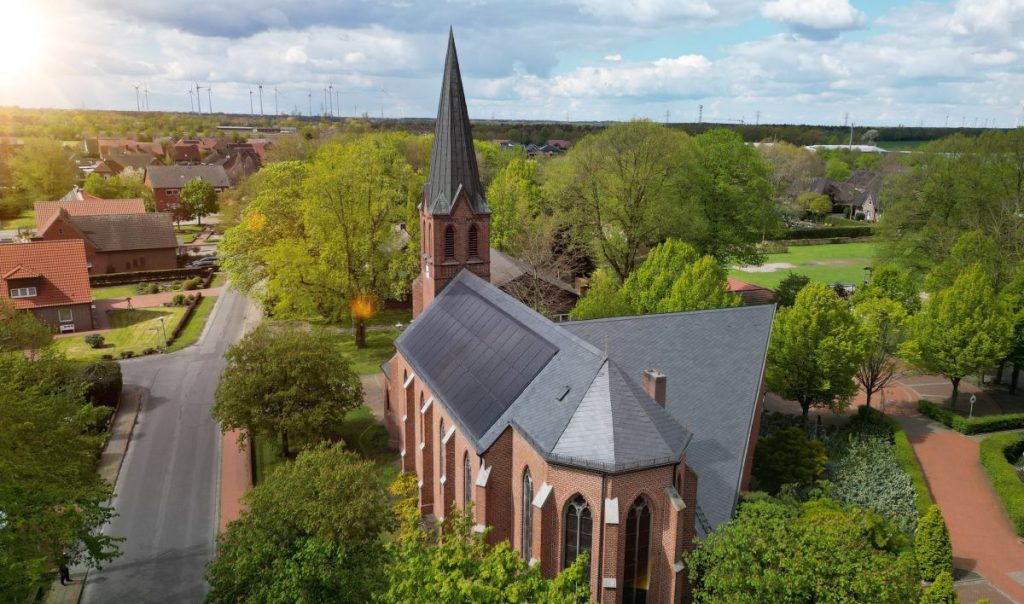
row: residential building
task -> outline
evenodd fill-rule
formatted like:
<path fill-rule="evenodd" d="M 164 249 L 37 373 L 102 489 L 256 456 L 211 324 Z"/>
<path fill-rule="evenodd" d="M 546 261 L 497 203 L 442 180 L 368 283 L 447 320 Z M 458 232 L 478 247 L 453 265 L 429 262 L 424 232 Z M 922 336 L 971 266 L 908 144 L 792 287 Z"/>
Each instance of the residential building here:
<path fill-rule="evenodd" d="M 775 293 L 770 289 L 729 277 L 727 280 L 727 290 L 740 296 L 744 305 L 775 304 Z"/>
<path fill-rule="evenodd" d="M 31 312 L 55 332 L 88 331 L 93 329 L 92 301 L 84 242 L 77 240 L 43 241 L 0 245 L 0 297 L 20 310 Z"/>
<path fill-rule="evenodd" d="M 592 597 L 599 602 L 681 602 L 689 599 L 688 576 L 681 556 L 693 547 L 693 539 L 729 520 L 750 473 L 763 396 L 763 368 L 775 308 L 767 305 L 554 324 L 490 282 L 496 259 L 488 245 L 490 213 L 479 178 L 454 40 L 450 35 L 429 174 L 420 208 L 421 272 L 413 288 L 414 321 L 396 341 L 396 355 L 383 365 L 386 381 L 386 423 L 392 443 L 400 449 L 402 470 L 418 475 L 420 512 L 427 521 L 441 519 L 454 508 L 472 510 L 478 531 L 490 526 L 490 541 L 506 540 L 546 577 L 552 577 L 588 552 Z"/>
<path fill-rule="evenodd" d="M 146 168 L 145 183 L 153 192 L 157 212 L 173 211 L 180 204 L 180 190 L 190 181 L 197 178 L 208 181 L 218 193 L 229 188 L 231 184 L 228 175 L 222 166 L 216 165 L 182 165 L 164 166 L 154 165 Z"/>
<path fill-rule="evenodd" d="M 58 213 L 62 210 L 66 211 L 69 216 L 91 216 L 113 214 L 142 214 L 146 212 L 144 201 L 138 198 L 134 199 L 101 199 L 77 188 L 60 201 L 41 201 L 34 204 L 35 211 L 36 229 L 38 233 L 42 233 Z M 69 199 L 71 195 L 75 196 Z"/>
<path fill-rule="evenodd" d="M 173 216 L 168 213 L 139 213 L 75 215 L 62 207 L 37 229 L 37 238 L 44 241 L 79 239 L 84 242 L 89 273 L 96 274 L 177 268 L 177 241 L 173 228 Z M 82 204 L 90 202 L 69 202 L 73 204 Z"/>

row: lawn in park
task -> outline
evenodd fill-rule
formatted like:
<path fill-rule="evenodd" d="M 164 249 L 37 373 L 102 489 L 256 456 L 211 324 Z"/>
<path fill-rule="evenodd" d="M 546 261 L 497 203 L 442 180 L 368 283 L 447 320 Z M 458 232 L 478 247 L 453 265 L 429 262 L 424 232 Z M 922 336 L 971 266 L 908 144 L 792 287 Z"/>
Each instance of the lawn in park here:
<path fill-rule="evenodd" d="M 831 284 L 836 282 L 857 284 L 863 282 L 866 267 L 874 263 L 878 244 L 871 242 L 856 242 L 854 243 L 810 245 L 791 245 L 786 253 L 768 255 L 765 264 L 762 268 L 775 264 L 788 264 L 792 267 L 779 267 L 763 272 L 747 272 L 735 267 L 730 271 L 729 276 L 747 282 L 774 289 L 790 272 L 805 275 L 813 281 Z"/>
<path fill-rule="evenodd" d="M 98 360 L 106 353 L 118 359 L 123 351 L 131 351 L 138 355 L 148 348 L 155 348 L 163 345 L 164 327 L 169 335 L 185 312 L 185 307 L 158 307 L 130 310 L 113 310 L 108 315 L 112 331 L 102 334 L 106 342 L 103 348 L 93 349 L 84 340 L 84 336 L 76 335 L 58 339 L 56 345 L 60 351 L 70 358 L 82 360 Z M 160 317 L 165 318 L 162 326 Z"/>

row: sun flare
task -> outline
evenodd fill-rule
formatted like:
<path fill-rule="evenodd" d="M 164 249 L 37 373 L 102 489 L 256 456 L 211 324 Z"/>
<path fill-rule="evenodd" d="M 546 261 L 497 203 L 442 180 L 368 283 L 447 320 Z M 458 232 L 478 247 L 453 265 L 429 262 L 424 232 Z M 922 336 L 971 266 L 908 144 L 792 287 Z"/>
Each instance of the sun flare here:
<path fill-rule="evenodd" d="M 0 21 L 2 28 L 0 35 L 0 80 L 7 84 L 32 73 L 39 63 L 45 46 L 44 18 L 41 10 L 34 2 L 22 0 L 0 0 Z"/>

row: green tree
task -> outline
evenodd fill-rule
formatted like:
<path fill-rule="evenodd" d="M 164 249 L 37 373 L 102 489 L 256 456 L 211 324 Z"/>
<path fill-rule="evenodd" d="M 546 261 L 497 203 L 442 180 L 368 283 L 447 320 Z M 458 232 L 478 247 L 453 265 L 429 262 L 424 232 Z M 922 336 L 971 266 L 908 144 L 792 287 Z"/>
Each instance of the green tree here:
<path fill-rule="evenodd" d="M 824 284 L 810 283 L 800 291 L 792 307 L 779 309 L 776 315 L 769 351 L 766 376 L 768 388 L 780 396 L 799 402 L 805 423 L 810 407 L 828 407 L 834 410 L 844 409 L 858 389 L 853 379 L 864 354 L 859 327 L 846 302 L 837 297 L 833 291 Z"/>
<path fill-rule="evenodd" d="M 491 246 L 501 251 L 515 255 L 519 251 L 517 243 L 522 236 L 523 231 L 539 210 L 540 200 L 540 190 L 537 180 L 537 164 L 536 160 L 516 158 L 498 172 L 487 188 L 487 201 L 491 210 L 490 237 Z"/>
<path fill-rule="evenodd" d="M 112 494 L 111 488 L 96 473 L 97 459 L 106 437 L 94 429 L 109 416 L 109 410 L 85 404 L 83 385 L 78 381 L 74 367 L 62 358 L 46 352 L 34 362 L 17 353 L 0 353 L 0 371 L 4 386 L 0 393 L 0 508 L 0 600 L 11 602 L 25 602 L 35 597 L 35 589 L 42 583 L 51 579 L 51 572 L 66 551 L 72 563 L 97 568 L 118 555 L 118 539 L 103 534 L 100 529 L 115 515 L 107 503 Z"/>
<path fill-rule="evenodd" d="M 212 603 L 259 602 L 368 602 L 386 586 L 383 567 L 386 562 L 385 537 L 395 524 L 377 466 L 344 449 L 342 442 L 330 446 L 323 444 L 302 453 L 293 462 L 280 465 L 263 481 L 245 494 L 243 512 L 219 538 L 218 554 L 207 567 L 206 578 L 212 588 L 205 601 Z"/>
<path fill-rule="evenodd" d="M 681 277 L 688 266 L 697 261 L 699 257 L 695 249 L 689 244 L 676 239 L 669 239 L 652 249 L 637 269 L 632 272 L 623 284 L 621 294 L 632 309 L 631 314 L 646 314 L 656 312 L 663 301 L 669 297 L 677 280 Z"/>
<path fill-rule="evenodd" d="M 52 333 L 49 327 L 40 321 L 29 311 L 19 311 L 8 301 L 0 299 L 0 353 L 18 351 L 28 351 L 33 358 L 39 350 L 52 343 Z"/>
<path fill-rule="evenodd" d="M 431 604 L 437 602 L 457 602 L 471 604 L 534 602 L 545 604 L 557 604 L 589 601 L 589 561 L 587 555 L 579 556 L 573 564 L 554 579 L 546 580 L 541 576 L 539 566 L 530 566 L 505 540 L 495 546 L 487 544 L 487 532 L 475 532 L 472 512 L 452 509 L 437 530 L 428 532 L 421 527 L 417 506 L 415 477 L 407 475 L 396 483 L 392 491 L 400 496 L 396 506 L 401 525 L 397 536 L 389 546 L 390 562 L 385 571 L 388 578 L 388 590 L 379 595 L 379 601 L 386 604 Z"/>
<path fill-rule="evenodd" d="M 928 587 L 920 600 L 920 604 L 957 604 L 959 600 L 956 593 L 952 575 L 950 571 L 942 571 L 937 576 L 933 584 Z M 981 600 L 977 601 L 980 604 Z"/>
<path fill-rule="evenodd" d="M 17 219 L 23 211 L 21 205 L 12 199 L 4 199 L 0 198 L 0 228 L 3 227 L 4 222 Z"/>
<path fill-rule="evenodd" d="M 790 427 L 758 440 L 756 445 L 752 472 L 758 482 L 759 487 L 773 494 L 778 493 L 783 485 L 794 484 L 800 487 L 810 484 L 824 471 L 828 458 L 823 443 L 810 438 L 802 428 Z"/>
<path fill-rule="evenodd" d="M 931 270 L 925 280 L 925 288 L 931 293 L 952 285 L 959 275 L 976 264 L 980 266 L 988 280 L 997 291 L 1008 284 L 1016 267 L 1012 262 L 1007 262 L 1008 258 L 1004 250 L 999 249 L 995 241 L 989 234 L 977 230 L 964 233 L 959 236 L 945 259 Z"/>
<path fill-rule="evenodd" d="M 57 140 L 33 138 L 25 140 L 24 144 L 8 162 L 15 191 L 15 197 L 24 205 L 41 200 L 55 200 L 63 196 L 75 183 L 78 177 L 78 171 L 71 159 L 70 153 Z"/>
<path fill-rule="evenodd" d="M 620 287 L 615 275 L 608 269 L 598 269 L 590 278 L 589 286 L 584 294 L 570 312 L 570 318 L 574 320 L 582 320 L 631 315 L 632 311 L 630 305 L 621 294 Z"/>
<path fill-rule="evenodd" d="M 832 203 L 828 196 L 820 195 L 810 201 L 808 208 L 808 210 L 820 220 L 827 214 L 831 212 L 832 208 Z"/>
<path fill-rule="evenodd" d="M 860 602 L 867 603 L 916 602 L 920 592 L 913 554 L 901 550 L 902 537 L 873 512 L 823 499 L 800 504 L 759 496 L 741 504 L 735 519 L 721 526 L 699 543 L 697 549 L 686 557 L 696 602 L 729 604 L 770 602 L 782 604 L 810 602 Z"/>
<path fill-rule="evenodd" d="M 743 300 L 737 295 L 727 290 L 727 272 L 712 256 L 703 256 L 685 267 L 682 273 L 673 284 L 668 296 L 660 301 L 658 308 L 658 312 L 676 312 L 741 306 Z"/>
<path fill-rule="evenodd" d="M 225 353 L 227 365 L 217 390 L 213 413 L 223 430 L 244 429 L 250 434 L 279 438 L 285 457 L 293 456 L 292 439 L 312 443 L 329 438 L 341 423 L 346 413 L 362 404 L 363 396 L 361 383 L 330 334 L 319 331 L 309 331 L 299 327 L 260 325 Z"/>
<path fill-rule="evenodd" d="M 911 323 L 910 337 L 902 349 L 903 354 L 921 368 L 944 375 L 952 382 L 951 408 L 956 409 L 960 382 L 963 377 L 991 369 L 1005 357 L 1011 349 L 1013 341 L 1014 318 L 1007 298 L 997 296 L 981 265 L 977 264 L 960 274 L 951 286 L 935 293 L 924 304 Z"/>
<path fill-rule="evenodd" d="M 208 182 L 199 178 L 195 178 L 187 183 L 182 189 L 180 195 L 181 204 L 187 207 L 190 214 L 196 217 L 200 226 L 203 217 L 214 213 L 218 210 L 217 199 L 217 194 L 212 185 Z"/>
<path fill-rule="evenodd" d="M 813 179 L 824 175 L 824 162 L 818 154 L 804 147 L 795 145 L 782 141 L 772 141 L 772 144 L 763 144 L 757 147 L 757 151 L 771 168 L 769 178 L 773 185 L 777 202 L 792 210 L 796 209 L 794 205 L 794 192 L 806 187 Z"/>
<path fill-rule="evenodd" d="M 841 159 L 837 157 L 833 157 L 827 161 L 825 171 L 826 178 L 835 181 L 844 181 L 848 179 L 851 173 L 849 165 Z"/>
<path fill-rule="evenodd" d="M 144 183 L 145 170 L 128 167 L 119 174 L 106 178 L 94 173 L 89 175 L 85 180 L 83 187 L 86 192 L 105 199 L 124 199 L 145 198 L 152 192 Z"/>
<path fill-rule="evenodd" d="M 940 509 L 937 505 L 931 505 L 927 512 L 918 522 L 915 538 L 914 549 L 922 579 L 928 581 L 934 581 L 943 572 L 951 573 L 953 569 L 953 562 L 951 544 L 948 530 Z"/>
<path fill-rule="evenodd" d="M 886 298 L 901 304 L 908 314 L 914 314 L 920 309 L 921 303 L 920 291 L 914 280 L 909 273 L 894 265 L 887 264 L 873 268 L 869 282 L 857 288 L 852 300 L 855 305 L 872 298 Z"/>
<path fill-rule="evenodd" d="M 797 294 L 811 281 L 808 276 L 790 272 L 779 284 L 775 290 L 777 302 L 780 307 L 791 307 L 795 302 Z"/>
<path fill-rule="evenodd" d="M 855 306 L 854 314 L 860 320 L 861 332 L 866 353 L 855 375 L 857 381 L 866 394 L 866 406 L 870 407 L 872 396 L 886 387 L 894 377 L 896 369 L 896 355 L 905 337 L 908 320 L 907 312 L 900 303 L 885 297 L 865 299 Z"/>

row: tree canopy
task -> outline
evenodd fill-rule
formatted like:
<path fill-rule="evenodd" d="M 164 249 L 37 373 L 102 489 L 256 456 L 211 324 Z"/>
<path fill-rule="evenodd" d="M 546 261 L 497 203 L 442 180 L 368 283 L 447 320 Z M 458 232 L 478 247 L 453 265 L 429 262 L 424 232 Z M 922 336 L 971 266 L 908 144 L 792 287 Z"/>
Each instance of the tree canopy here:
<path fill-rule="evenodd" d="M 905 337 L 908 320 L 908 313 L 901 304 L 889 298 L 880 297 L 865 299 L 855 306 L 854 314 L 860 321 L 860 334 L 863 339 L 865 354 L 854 377 L 866 394 L 866 405 L 870 408 L 872 396 L 887 386 L 894 377 L 896 369 L 896 356 Z"/>
<path fill-rule="evenodd" d="M 0 352 L 28 351 L 32 355 L 52 342 L 52 333 L 49 327 L 40 321 L 32 313 L 19 311 L 8 301 L 0 298 Z"/>
<path fill-rule="evenodd" d="M 78 172 L 69 152 L 58 140 L 32 138 L 24 141 L 24 145 L 7 161 L 15 191 L 14 195 L 25 208 L 35 201 L 59 199 L 68 192 L 78 179 Z"/>
<path fill-rule="evenodd" d="M 254 434 L 279 438 L 286 457 L 292 455 L 292 441 L 315 442 L 328 438 L 341 423 L 346 413 L 362 403 L 363 395 L 361 383 L 332 337 L 324 332 L 292 326 L 263 324 L 252 331 L 226 353 L 227 366 L 221 378 L 212 412 L 224 430 L 243 429 Z"/>
<path fill-rule="evenodd" d="M 124 169 L 121 173 L 105 178 L 95 173 L 91 174 L 85 179 L 83 187 L 86 192 L 105 199 L 132 199 L 136 198 L 151 199 L 152 191 L 144 184 L 145 170 L 130 167 Z"/>
<path fill-rule="evenodd" d="M 200 225 L 203 217 L 214 213 L 218 210 L 217 194 L 212 185 L 204 179 L 196 178 L 189 181 L 182 189 L 180 195 L 181 204 L 187 209 L 187 213 L 197 218 Z"/>

